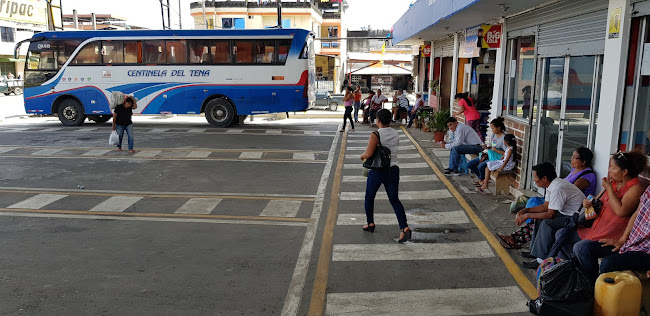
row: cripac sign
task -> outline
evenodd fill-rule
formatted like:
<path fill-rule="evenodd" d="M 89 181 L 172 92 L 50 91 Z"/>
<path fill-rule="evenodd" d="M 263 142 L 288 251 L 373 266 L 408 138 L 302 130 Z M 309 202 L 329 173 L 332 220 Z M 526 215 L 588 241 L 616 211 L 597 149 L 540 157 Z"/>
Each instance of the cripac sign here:
<path fill-rule="evenodd" d="M 424 57 L 430 57 L 431 53 L 431 45 L 422 45 L 420 46 L 421 56 Z"/>
<path fill-rule="evenodd" d="M 47 9 L 47 3 L 43 0 L 0 0 L 0 20 L 5 20 L 17 22 L 21 22 L 47 25 L 47 17 L 46 13 Z"/>
<path fill-rule="evenodd" d="M 502 25 L 482 25 L 483 36 L 482 47 L 485 48 L 500 48 L 501 44 L 502 30 Z"/>

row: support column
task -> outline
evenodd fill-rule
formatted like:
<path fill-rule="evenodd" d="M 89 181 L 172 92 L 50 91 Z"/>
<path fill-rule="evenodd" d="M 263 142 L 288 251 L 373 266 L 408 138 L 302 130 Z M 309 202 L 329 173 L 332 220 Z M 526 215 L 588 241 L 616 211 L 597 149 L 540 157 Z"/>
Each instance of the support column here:
<path fill-rule="evenodd" d="M 459 55 L 459 37 L 458 33 L 454 33 L 454 44 L 453 61 L 452 72 L 451 91 L 449 103 L 449 108 L 451 112 L 455 101 L 454 98 L 455 93 L 456 95 L 458 77 Z"/>
<path fill-rule="evenodd" d="M 496 50 L 495 65 L 495 74 L 493 94 L 490 115 L 490 121 L 495 118 L 501 115 L 504 90 L 505 77 L 506 53 L 507 46 L 506 25 L 503 19 L 499 22 L 502 24 L 501 43 L 500 47 Z M 490 134 L 490 130 L 488 128 L 488 134 Z"/>
<path fill-rule="evenodd" d="M 624 98 L 625 82 L 631 19 L 631 7 L 630 0 L 610 0 L 608 10 L 608 26 L 612 17 L 611 12 L 619 8 L 621 9 L 619 38 L 606 38 L 605 43 L 601 89 L 596 136 L 594 151 L 594 170 L 598 171 L 600 177 L 604 177 L 609 163 L 609 155 L 617 150 L 619 140 Z"/>
<path fill-rule="evenodd" d="M 428 105 L 431 106 L 431 99 L 437 97 L 432 94 L 432 90 L 433 90 L 430 86 L 430 82 L 433 81 L 434 73 L 434 63 L 435 59 L 434 54 L 434 41 L 431 41 L 431 52 L 429 57 L 429 61 L 430 65 L 428 72 L 428 81 L 423 84 L 429 86 L 428 91 Z M 426 62 L 424 67 L 426 68 Z M 439 105 L 436 106 L 439 107 Z M 424 85 L 423 88 L 424 90 Z"/>

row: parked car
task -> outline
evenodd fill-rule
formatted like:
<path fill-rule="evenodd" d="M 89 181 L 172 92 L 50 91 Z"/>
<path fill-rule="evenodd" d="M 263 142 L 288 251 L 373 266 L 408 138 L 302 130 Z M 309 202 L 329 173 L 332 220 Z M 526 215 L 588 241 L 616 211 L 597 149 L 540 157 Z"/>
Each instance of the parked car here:
<path fill-rule="evenodd" d="M 10 95 L 12 92 L 15 96 L 16 95 L 22 94 L 23 90 L 23 81 L 20 79 L 8 79 L 4 76 L 3 75 L 0 79 L 0 93 L 2 93 L 5 95 Z"/>
<path fill-rule="evenodd" d="M 324 107 L 332 111 L 337 111 L 339 104 L 342 104 L 342 95 L 340 98 L 336 95 L 332 95 L 325 89 L 317 89 L 315 93 L 316 97 L 315 103 L 315 107 L 323 108 Z"/>

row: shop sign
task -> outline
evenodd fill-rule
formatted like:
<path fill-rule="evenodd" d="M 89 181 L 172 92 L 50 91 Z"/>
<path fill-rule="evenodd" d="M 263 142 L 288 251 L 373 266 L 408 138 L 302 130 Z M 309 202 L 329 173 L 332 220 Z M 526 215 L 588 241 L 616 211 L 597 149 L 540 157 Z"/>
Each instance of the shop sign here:
<path fill-rule="evenodd" d="M 502 29 L 502 25 L 481 25 L 482 35 L 482 48 L 499 48 L 501 45 Z M 481 34 L 479 34 L 479 39 L 481 39 Z"/>
<path fill-rule="evenodd" d="M 0 20 L 4 20 L 27 23 L 47 25 L 47 17 L 46 13 L 47 9 L 47 2 L 42 0 L 0 0 Z"/>
<path fill-rule="evenodd" d="M 431 53 L 431 46 L 430 44 L 428 45 L 421 45 L 420 48 L 420 56 L 423 57 L 430 57 Z"/>
<path fill-rule="evenodd" d="M 465 30 L 465 38 L 462 42 L 460 46 L 459 55 L 460 58 L 470 58 L 479 57 L 480 53 L 480 47 L 477 47 L 478 41 L 479 31 L 482 27 L 479 25 Z"/>

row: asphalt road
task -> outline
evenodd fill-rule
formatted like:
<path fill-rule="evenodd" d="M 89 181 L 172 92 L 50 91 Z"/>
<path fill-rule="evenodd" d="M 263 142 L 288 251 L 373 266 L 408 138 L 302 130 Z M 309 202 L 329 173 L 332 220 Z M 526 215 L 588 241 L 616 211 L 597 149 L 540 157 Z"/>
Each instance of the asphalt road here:
<path fill-rule="evenodd" d="M 228 129 L 211 128 L 202 117 L 136 117 L 134 125 L 136 153 L 119 152 L 106 145 L 111 125 L 90 123 L 77 127 L 64 127 L 53 117 L 33 118 L 8 117 L 0 125 L 0 314 L 47 315 L 318 315 L 411 314 L 415 315 L 524 314 L 526 291 L 474 223 L 418 145 L 401 129 L 400 153 L 401 175 L 400 195 L 414 233 L 412 242 L 397 245 L 398 225 L 383 191 L 376 200 L 377 229 L 373 235 L 362 231 L 365 182 L 358 158 L 371 129 L 358 126 L 357 132 L 338 133 L 340 120 L 297 119 L 279 120 L 258 119 L 244 125 Z"/>

